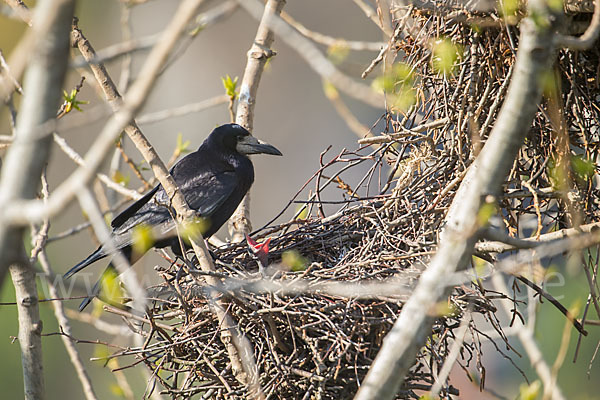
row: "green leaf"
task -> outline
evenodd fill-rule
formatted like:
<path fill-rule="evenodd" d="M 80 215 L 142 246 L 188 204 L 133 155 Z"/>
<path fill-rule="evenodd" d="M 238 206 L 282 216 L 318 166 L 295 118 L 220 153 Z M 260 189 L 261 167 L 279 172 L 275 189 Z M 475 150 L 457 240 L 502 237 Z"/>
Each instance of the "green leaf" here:
<path fill-rule="evenodd" d="M 499 0 L 497 8 L 502 16 L 505 18 L 516 17 L 519 10 L 519 0 Z"/>
<path fill-rule="evenodd" d="M 460 309 L 455 305 L 446 301 L 440 301 L 433 306 L 433 314 L 437 316 L 456 317 L 460 315 Z"/>
<path fill-rule="evenodd" d="M 139 171 L 149 171 L 150 169 L 148 165 L 147 167 L 147 163 L 145 160 L 141 160 L 136 166 L 137 167 Z"/>
<path fill-rule="evenodd" d="M 379 91 L 384 92 L 390 95 L 390 102 L 393 112 L 404 111 L 416 103 L 417 100 L 415 88 L 415 81 L 412 67 L 405 63 L 397 62 L 389 72 L 376 78 L 372 84 L 373 89 Z"/>
<path fill-rule="evenodd" d="M 490 264 L 486 261 L 476 256 L 472 256 L 472 260 L 473 264 L 477 277 L 481 278 L 487 276 L 492 272 L 492 268 Z"/>
<path fill-rule="evenodd" d="M 551 25 L 551 21 L 549 20 L 548 15 L 532 10 L 529 16 L 538 30 L 544 30 L 548 29 Z"/>
<path fill-rule="evenodd" d="M 70 93 L 67 93 L 67 92 L 63 90 L 63 98 L 66 103 L 65 110 L 65 114 L 68 113 L 74 109 L 75 109 L 81 112 L 83 111 L 79 106 L 79 105 L 84 104 L 89 104 L 89 102 L 87 101 L 82 101 L 76 100 L 76 97 L 78 93 L 76 89 L 72 89 Z"/>
<path fill-rule="evenodd" d="M 410 88 L 411 89 L 404 90 L 396 95 L 391 97 L 391 104 L 393 112 L 402 111 L 406 111 L 417 102 L 416 93 L 414 89 Z"/>
<path fill-rule="evenodd" d="M 203 22 L 204 16 L 205 15 L 199 15 L 196 19 L 197 26 L 189 32 L 189 36 L 191 37 L 195 37 L 196 36 L 206 28 L 206 23 Z"/>
<path fill-rule="evenodd" d="M 371 86 L 374 90 L 381 92 L 391 92 L 394 88 L 394 82 L 393 78 L 389 75 L 382 75 L 375 78 L 372 83 Z"/>
<path fill-rule="evenodd" d="M 296 213 L 300 212 L 299 213 L 296 219 L 302 221 L 307 219 L 308 215 L 308 204 L 303 204 L 305 205 L 298 205 L 297 210 L 296 208 Z"/>
<path fill-rule="evenodd" d="M 331 98 L 337 98 L 339 97 L 339 93 L 337 89 L 333 84 L 328 81 L 323 80 L 323 89 L 326 96 L 326 97 Z"/>
<path fill-rule="evenodd" d="M 373 81 L 372 86 L 375 90 L 382 91 L 389 93 L 397 93 L 409 87 L 412 88 L 414 85 L 414 78 L 413 69 L 406 63 L 399 62 L 394 65 L 392 69 L 383 75 L 378 77 Z"/>
<path fill-rule="evenodd" d="M 189 242 L 188 237 L 190 237 L 194 240 L 199 237 L 200 234 L 204 235 L 204 234 L 209 228 L 211 224 L 209 219 L 205 218 L 197 217 L 190 222 L 184 223 L 182 231 L 182 235 L 187 244 Z"/>
<path fill-rule="evenodd" d="M 301 255 L 297 250 L 286 250 L 282 255 L 282 263 L 287 266 L 293 271 L 302 271 L 306 269 L 306 265 L 308 264 L 308 260 Z"/>
<path fill-rule="evenodd" d="M 123 175 L 119 170 L 115 171 L 112 177 L 112 180 L 117 183 L 123 186 L 127 187 L 130 181 L 130 175 Z"/>
<path fill-rule="evenodd" d="M 340 64 L 348 57 L 350 50 L 347 44 L 344 40 L 340 40 L 332 45 L 327 49 L 328 58 L 332 63 L 337 65 Z"/>
<path fill-rule="evenodd" d="M 552 11 L 557 12 L 562 12 L 564 8 L 563 9 L 564 4 L 563 0 L 547 0 L 547 4 Z"/>
<path fill-rule="evenodd" d="M 585 158 L 581 155 L 576 156 L 572 156 L 571 161 L 572 167 L 574 172 L 579 179 L 588 181 L 587 180 L 593 177 L 596 172 L 596 168 L 595 164 L 592 160 Z"/>
<path fill-rule="evenodd" d="M 547 171 L 551 185 L 555 189 L 561 190 L 564 186 L 566 179 L 564 168 L 561 168 L 556 159 L 554 154 L 549 161 L 547 167 Z"/>
<path fill-rule="evenodd" d="M 154 235 L 152 229 L 149 225 L 143 223 L 134 227 L 132 231 L 133 249 L 135 253 L 140 255 L 145 253 L 147 251 L 154 245 L 155 241 Z"/>
<path fill-rule="evenodd" d="M 122 387 L 119 385 L 115 383 L 111 383 L 110 385 L 110 389 L 111 393 L 115 396 L 121 397 L 125 397 L 125 393 Z"/>
<path fill-rule="evenodd" d="M 112 268 L 107 268 L 102 275 L 100 279 L 101 285 L 101 297 L 109 303 L 120 304 L 124 296 L 123 291 L 120 285 L 117 272 Z M 102 304 L 98 302 L 98 304 Z"/>
<path fill-rule="evenodd" d="M 491 217 L 497 213 L 497 208 L 495 202 L 487 202 L 481 206 L 478 212 L 477 219 L 479 226 L 483 227 L 487 225 Z"/>
<path fill-rule="evenodd" d="M 519 388 L 519 394 L 517 398 L 519 400 L 535 400 L 539 397 L 541 389 L 541 383 L 538 379 L 529 385 L 525 383 L 522 383 Z"/>
<path fill-rule="evenodd" d="M 543 92 L 546 97 L 552 98 L 556 96 L 558 87 L 556 81 L 556 76 L 551 69 L 544 69 L 540 74 L 538 80 Z"/>
<path fill-rule="evenodd" d="M 453 74 L 459 60 L 462 53 L 461 47 L 457 44 L 453 43 L 450 39 L 441 37 L 433 42 L 432 64 L 433 70 L 447 77 Z"/>
<path fill-rule="evenodd" d="M 177 138 L 176 146 L 176 150 L 177 154 L 186 153 L 187 153 L 191 150 L 188 149 L 191 143 L 189 140 L 185 141 L 184 143 L 182 133 L 178 133 Z"/>
<path fill-rule="evenodd" d="M 110 355 L 110 353 L 106 345 L 99 344 L 94 347 L 93 353 L 93 357 L 96 358 L 103 359 L 107 359 Z M 104 362 L 103 360 L 99 360 L 99 361 Z"/>
<path fill-rule="evenodd" d="M 226 77 L 221 77 L 222 82 L 227 94 L 230 98 L 231 100 L 235 100 L 237 97 L 237 93 L 236 91 L 238 79 L 237 75 L 233 80 L 229 75 L 224 76 Z"/>

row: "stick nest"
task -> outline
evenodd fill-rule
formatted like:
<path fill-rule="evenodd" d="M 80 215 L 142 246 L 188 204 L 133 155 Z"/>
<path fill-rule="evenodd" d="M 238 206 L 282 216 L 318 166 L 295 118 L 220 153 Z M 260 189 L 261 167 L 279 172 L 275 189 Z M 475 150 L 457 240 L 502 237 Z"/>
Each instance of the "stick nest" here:
<path fill-rule="evenodd" d="M 166 283 L 153 288 L 150 304 L 152 321 L 170 325 L 171 329 L 146 324 L 147 342 L 143 349 L 126 350 L 119 355 L 133 354 L 142 359 L 173 398 L 244 398 L 249 393 L 237 380 L 219 333 L 221 325 L 212 312 L 206 290 L 217 290 L 229 301 L 229 312 L 252 344 L 261 385 L 268 398 L 307 399 L 350 399 L 357 391 L 415 283 L 435 251 L 438 235 L 456 189 L 489 135 L 504 98 L 513 69 L 518 32 L 514 25 L 472 29 L 468 18 L 490 18 L 488 14 L 457 9 L 447 10 L 448 19 L 439 11 L 410 9 L 397 23 L 405 28 L 393 38 L 388 57 L 398 54 L 396 65 L 408 65 L 412 70 L 412 85 L 405 94 L 401 85 L 393 86 L 398 95 L 412 94 L 416 103 L 407 109 L 382 115 L 377 140 L 354 151 L 343 151 L 333 156 L 324 151 L 320 167 L 302 189 L 312 188 L 295 217 L 287 223 L 265 227 L 252 236 L 256 239 L 271 237 L 270 266 L 263 280 L 257 272 L 257 263 L 245 243 L 214 250 L 221 286 L 213 289 L 200 284 L 176 264 L 158 268 Z M 560 51 L 554 71 L 548 71 L 546 96 L 498 200 L 498 223 L 513 236 L 518 232 L 542 233 L 572 225 L 574 217 L 581 224 L 598 220 L 598 191 L 585 161 L 597 159 L 599 115 L 598 47 L 588 52 Z M 491 299 L 510 298 L 512 294 L 487 291 L 474 271 L 472 281 L 455 287 L 450 298 L 435 310 L 423 310 L 435 319 L 434 328 L 405 380 L 398 398 L 416 398 L 432 385 L 453 343 L 461 321 L 466 321 L 468 338 L 461 346 L 458 364 L 483 387 L 485 375 L 480 345 L 492 328 L 506 342 Z M 439 34 L 455 44 L 459 57 L 451 74 L 445 76 L 432 68 L 432 41 Z M 451 384 L 445 384 L 441 396 L 459 394 Z M 522 180 L 540 192 L 535 198 Z M 510 347 L 497 346 L 498 353 Z M 296 204 L 298 194 L 288 206 Z M 418 128 L 433 122 L 428 129 Z"/>

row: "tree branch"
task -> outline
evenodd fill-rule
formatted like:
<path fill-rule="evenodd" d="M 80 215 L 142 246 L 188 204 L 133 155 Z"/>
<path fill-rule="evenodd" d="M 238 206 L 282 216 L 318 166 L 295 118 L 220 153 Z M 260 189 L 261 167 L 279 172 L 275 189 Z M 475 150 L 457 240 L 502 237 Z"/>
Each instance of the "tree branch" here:
<path fill-rule="evenodd" d="M 54 118 L 58 106 L 68 58 L 68 34 L 75 3 L 71 0 L 47 0 L 39 2 L 34 12 L 32 34 L 33 51 L 24 81 L 24 96 L 21 109 L 18 116 L 15 138 L 7 154 L 2 171 L 0 186 L 0 206 L 4 207 L 11 202 L 36 197 L 37 183 L 49 155 L 51 138 L 47 137 L 40 139 L 36 138 L 35 132 L 38 126 Z M 16 294 L 19 319 L 19 342 L 21 353 L 24 382 L 25 399 L 41 399 L 45 397 L 42 363 L 42 345 L 41 341 L 42 323 L 39 316 L 37 290 L 34 271 L 28 261 L 23 246 L 24 228 L 12 226 L 8 223 L 4 215 L 0 215 L 0 288 L 9 265 Z"/>
<path fill-rule="evenodd" d="M 379 352 L 359 390 L 355 399 L 390 399 L 394 398 L 409 369 L 413 364 L 417 353 L 424 344 L 431 331 L 434 318 L 428 311 L 439 301 L 449 294 L 446 278 L 456 270 L 465 268 L 468 264 L 477 238 L 475 234 L 478 228 L 477 215 L 487 195 L 497 193 L 529 128 L 541 97 L 541 91 L 538 81 L 540 74 L 548 68 L 554 54 L 553 33 L 550 28 L 554 22 L 545 2 L 541 0 L 531 0 L 528 4 L 529 17 L 522 21 L 521 34 L 513 79 L 510 84 L 508 94 L 488 140 L 462 182 L 449 210 L 446 227 L 440 238 L 440 247 L 430 265 L 421 276 L 415 290 L 403 308 L 391 331 L 387 335 Z"/>
<path fill-rule="evenodd" d="M 557 44 L 561 47 L 566 47 L 572 50 L 586 50 L 592 47 L 592 46 L 596 41 L 600 32 L 600 0 L 594 0 L 594 12 L 590 24 L 584 33 L 580 37 L 575 37 L 561 34 L 557 35 Z"/>
<path fill-rule="evenodd" d="M 250 343 L 241 333 L 234 320 L 227 312 L 228 304 L 211 290 L 210 294 L 214 312 L 222 323 L 221 338 L 228 352 L 237 379 L 248 386 L 253 397 L 263 398 L 262 391 L 258 383 L 257 372 Z M 188 222 L 195 216 L 188 206 L 167 169 L 150 143 L 145 137 L 134 121 L 125 127 L 125 131 L 145 159 L 151 165 L 155 175 L 171 200 L 180 222 Z M 177 13 L 165 31 L 166 38 L 160 41 L 149 57 L 151 59 L 154 52 L 162 45 L 162 53 L 157 59 L 162 60 L 155 64 L 153 80 L 157 77 L 157 73 L 163 65 L 170 50 L 174 45 L 188 23 L 195 14 L 195 10 L 202 4 L 204 0 L 188 0 L 181 5 Z M 107 98 L 117 110 L 119 105 L 114 100 L 120 100 L 120 96 L 114 83 L 101 63 L 90 65 Z M 194 238 L 189 238 L 202 269 L 206 271 L 216 271 L 201 234 Z M 95 53 L 92 46 L 83 35 L 80 30 L 74 27 L 74 42 L 79 48 L 84 58 L 89 61 L 95 59 Z M 217 283 L 207 279 L 210 286 Z M 143 68 L 140 76 L 145 76 Z M 132 92 L 137 88 L 133 85 Z"/>
<path fill-rule="evenodd" d="M 5 0 L 6 3 L 11 7 L 18 17 L 22 19 L 24 22 L 30 26 L 32 26 L 32 14 L 28 7 L 24 4 L 22 0 Z"/>
<path fill-rule="evenodd" d="M 278 16 L 273 15 L 267 21 L 269 28 L 280 37 L 283 41 L 294 49 L 307 63 L 312 69 L 324 79 L 328 81 L 341 91 L 350 96 L 371 106 L 379 109 L 383 107 L 384 103 L 384 99 L 383 95 L 374 91 L 370 87 L 355 81 L 337 69 L 320 51 L 317 46 L 289 25 Z M 261 19 L 263 14 L 263 8 L 258 0 L 238 0 L 239 4 L 251 14 L 255 19 Z"/>
<path fill-rule="evenodd" d="M 518 249 L 525 249 L 536 248 L 543 244 L 565 238 L 579 235 L 582 233 L 588 233 L 596 231 L 600 229 L 600 222 L 583 225 L 577 228 L 569 228 L 547 233 L 542 235 L 538 238 L 515 238 L 507 235 L 495 229 L 488 229 L 483 232 L 483 236 L 488 239 L 492 239 L 494 241 L 486 241 L 475 244 L 475 251 L 501 253 L 511 251 Z"/>
<path fill-rule="evenodd" d="M 550 398 L 557 400 L 563 400 L 564 397 L 559 387 L 552 382 L 552 376 L 550 368 L 544 359 L 542 354 L 535 340 L 532 330 L 524 326 L 516 330 L 516 334 L 528 355 L 532 366 L 548 391 L 551 387 L 552 397 Z M 492 279 L 495 289 L 503 293 L 508 293 L 508 289 L 500 274 L 494 274 Z M 510 318 L 512 315 L 512 311 L 509 305 L 504 302 L 502 302 L 503 309 L 506 315 Z"/>
<path fill-rule="evenodd" d="M 269 0 L 265 5 L 263 14 L 253 43 L 247 54 L 247 62 L 241 86 L 236 115 L 236 123 L 243 126 L 251 132 L 253 131 L 254 110 L 259 83 L 267 61 L 276 54 L 271 48 L 274 38 L 274 34 L 269 28 L 268 21 L 273 15 L 279 16 L 285 4 L 285 0 Z M 252 229 L 250 221 L 250 197 L 248 193 L 239 205 L 229 221 L 229 231 L 233 242 L 240 242 Z"/>
<path fill-rule="evenodd" d="M 85 164 L 77 170 L 55 189 L 46 203 L 36 200 L 13 202 L 0 211 L 1 217 L 12 224 L 24 225 L 33 222 L 38 222 L 59 212 L 72 201 L 78 190 L 82 187 L 92 178 L 109 151 L 114 145 L 114 140 L 129 123 L 146 101 L 147 95 L 153 86 L 171 50 L 184 30 L 186 24 L 195 14 L 195 10 L 204 1 L 200 0 L 190 0 L 183 2 L 170 24 L 165 31 L 162 38 L 152 50 L 141 70 L 138 78 L 127 93 L 121 105 L 108 121 L 84 158 Z M 171 184 L 163 186 L 172 199 L 174 205 L 185 205 L 185 201 L 182 195 L 175 190 L 174 182 L 163 163 L 158 158 L 149 163 L 158 179 L 167 180 Z M 153 156 L 151 151 L 142 153 L 147 159 Z M 140 140 L 150 147 L 149 143 L 144 138 Z"/>
<path fill-rule="evenodd" d="M 97 399 L 89 376 L 86 371 L 80 356 L 74 343 L 71 338 L 72 336 L 70 323 L 64 312 L 63 302 L 59 301 L 53 301 L 52 304 L 57 321 L 61 331 L 66 335 L 61 335 L 61 339 L 63 343 L 79 379 L 85 396 L 87 400 L 93 400 Z M 48 236 L 48 232 L 50 227 L 49 221 L 45 220 L 35 236 L 35 242 L 30 261 L 33 263 L 36 258 L 38 259 L 46 276 L 46 282 L 48 286 L 50 298 L 59 298 L 60 295 L 52 279 L 55 275 L 52 270 L 45 248 Z M 44 173 L 42 176 L 42 192 L 43 198 L 47 198 L 48 194 L 48 185 Z M 36 249 L 40 251 L 36 253 Z"/>

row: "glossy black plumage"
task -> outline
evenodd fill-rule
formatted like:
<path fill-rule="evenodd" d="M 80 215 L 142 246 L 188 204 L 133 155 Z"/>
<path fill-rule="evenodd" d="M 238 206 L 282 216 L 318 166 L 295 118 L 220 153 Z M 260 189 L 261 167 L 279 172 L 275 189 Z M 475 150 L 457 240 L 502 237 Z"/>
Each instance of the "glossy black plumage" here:
<path fill-rule="evenodd" d="M 247 130 L 236 124 L 226 124 L 214 129 L 197 151 L 189 154 L 176 163 L 170 172 L 185 198 L 190 208 L 207 221 L 208 225 L 203 234 L 206 239 L 214 234 L 231 216 L 254 181 L 254 168 L 247 155 L 260 153 L 278 155 L 282 155 L 276 148 L 252 137 Z M 137 261 L 132 259 L 132 231 L 136 226 L 143 224 L 152 227 L 155 239 L 154 247 L 170 247 L 177 254 L 181 254 L 180 242 L 177 237 L 174 223 L 167 207 L 169 200 L 162 186 L 158 185 L 118 215 L 111 223 L 113 244 L 132 262 Z M 96 261 L 110 255 L 104 244 L 88 257 L 73 267 L 65 275 L 66 279 Z M 80 305 L 80 311 L 91 301 L 87 299 Z"/>

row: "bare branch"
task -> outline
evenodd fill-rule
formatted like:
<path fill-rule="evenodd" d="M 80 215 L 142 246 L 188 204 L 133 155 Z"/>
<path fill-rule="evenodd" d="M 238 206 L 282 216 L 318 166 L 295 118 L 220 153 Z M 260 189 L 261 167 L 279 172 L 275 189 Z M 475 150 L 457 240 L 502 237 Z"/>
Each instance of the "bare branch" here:
<path fill-rule="evenodd" d="M 415 136 L 419 136 L 416 134 L 424 132 L 430 129 L 438 128 L 449 123 L 449 118 L 443 118 L 438 120 L 425 123 L 410 129 L 402 129 L 407 133 L 394 133 L 387 135 L 383 135 L 371 137 L 360 139 L 358 141 L 359 144 L 376 144 L 387 143 L 395 141 L 408 135 Z M 432 140 L 429 137 L 424 135 L 423 138 L 428 140 Z"/>
<path fill-rule="evenodd" d="M 436 380 L 430 392 L 430 397 L 433 398 L 439 397 L 439 393 L 446 381 L 459 355 L 471 320 L 471 315 L 469 314 L 464 315 L 451 348 L 442 368 L 436 378 Z"/>
<path fill-rule="evenodd" d="M 475 245 L 475 250 L 482 252 L 488 252 L 501 253 L 511 251 L 518 249 L 526 249 L 535 248 L 563 238 L 575 237 L 583 233 L 587 233 L 596 232 L 600 227 L 600 223 L 591 223 L 575 228 L 571 228 L 563 229 L 541 235 L 537 238 L 516 238 L 506 235 L 495 229 L 489 229 L 484 232 L 484 237 L 495 241 L 480 242 Z"/>
<path fill-rule="evenodd" d="M 67 65 L 68 49 L 68 35 L 75 4 L 71 0 L 39 1 L 34 13 L 34 27 L 30 30 L 33 49 L 24 82 L 24 96 L 19 114 L 15 139 L 8 152 L 1 172 L 0 189 L 0 207 L 5 208 L 10 202 L 34 198 L 37 190 L 37 183 L 49 156 L 50 138 L 36 140 L 35 131 L 38 126 L 55 117 Z M 39 314 L 37 290 L 34 271 L 25 255 L 23 245 L 24 229 L 9 225 L 6 214 L 1 214 L 0 219 L 0 288 L 9 265 L 18 304 L 19 326 L 19 343 L 21 351 L 25 399 L 41 399 L 45 398 L 41 340 L 42 324 Z"/>
<path fill-rule="evenodd" d="M 196 113 L 222 104 L 226 104 L 229 100 L 227 95 L 223 94 L 202 101 L 164 110 L 154 112 L 142 115 L 136 119 L 137 123 L 141 125 L 155 123 L 163 120 L 186 115 L 192 113 Z"/>
<path fill-rule="evenodd" d="M 545 361 L 541 352 L 533 336 L 533 332 L 524 326 L 516 330 L 516 334 L 523 346 L 529 357 L 531 364 L 542 381 L 546 389 L 550 389 L 552 392 L 552 399 L 559 400 L 565 399 L 558 385 L 554 385 L 552 381 L 551 369 Z M 508 293 L 508 289 L 505 284 L 501 275 L 496 274 L 492 277 L 492 281 L 497 291 L 504 293 Z M 509 318 L 513 315 L 509 305 L 504 302 L 502 302 L 504 312 Z"/>
<path fill-rule="evenodd" d="M 378 27 L 384 32 L 386 36 L 392 36 L 392 31 L 390 27 L 385 25 L 378 19 L 377 12 L 371 8 L 372 7 L 363 0 L 353 0 L 356 4 L 365 14 L 368 18 L 372 20 L 374 24 Z"/>
<path fill-rule="evenodd" d="M 221 339 L 227 347 L 230 358 L 234 367 L 238 365 L 240 381 L 245 384 L 250 386 L 257 398 L 262 397 L 256 374 L 256 368 L 251 356 L 252 352 L 249 344 L 237 328 L 236 324 L 226 311 L 226 303 L 219 299 L 214 298 L 215 313 L 227 328 L 221 335 Z M 155 151 L 135 123 L 131 123 L 125 127 L 125 131 L 152 168 L 155 175 L 167 193 L 178 216 L 182 220 L 187 220 L 194 217 L 194 213 L 189 209 L 185 200 L 179 191 L 173 179 Z M 155 80 L 159 70 L 166 60 L 168 54 L 187 24 L 195 14 L 195 10 L 202 4 L 204 0 L 188 0 L 182 4 L 165 33 L 166 37 L 157 44 L 146 65 L 141 71 L 140 76 L 146 76 L 144 72 L 152 66 L 149 75 Z M 115 86 L 102 64 L 91 66 L 109 101 L 119 100 L 120 96 Z M 203 238 L 200 236 L 191 240 L 195 252 L 202 268 L 214 272 L 214 267 Z M 75 30 L 75 42 L 80 49 L 85 59 L 93 60 L 95 54 L 91 45 L 79 31 Z M 137 88 L 135 84 L 131 90 L 134 99 Z"/>
<path fill-rule="evenodd" d="M 325 95 L 330 101 L 332 103 L 338 114 L 344 121 L 350 130 L 356 134 L 359 138 L 372 137 L 373 135 L 369 128 L 361 123 L 344 102 L 340 96 L 338 90 L 332 85 L 325 81 L 323 81 L 323 88 Z"/>
<path fill-rule="evenodd" d="M 39 315 L 37 290 L 35 272 L 25 256 L 21 261 L 13 260 L 9 268 L 15 292 L 19 322 L 19 332 L 18 337 L 21 350 L 21 358 L 23 373 L 25 399 L 44 399 L 45 393 L 42 360 L 42 349 L 41 336 L 43 325 Z M 21 243 L 17 249 L 24 255 L 24 249 Z"/>
<path fill-rule="evenodd" d="M 307 28 L 288 14 L 284 12 L 281 13 L 281 18 L 305 36 L 321 44 L 328 46 L 341 46 L 352 50 L 359 51 L 367 50 L 368 51 L 379 51 L 384 47 L 386 47 L 386 43 L 382 42 L 371 42 L 347 40 L 340 38 L 336 38 L 313 31 Z"/>
<path fill-rule="evenodd" d="M 352 97 L 376 108 L 381 108 L 384 104 L 384 99 L 382 95 L 374 91 L 369 87 L 353 80 L 338 70 L 320 51 L 311 41 L 303 36 L 279 17 L 273 15 L 268 21 L 269 26 L 283 41 L 294 49 L 307 62 L 310 67 L 324 79 L 336 86 L 339 90 Z M 239 4 L 251 14 L 256 19 L 261 19 L 263 12 L 263 6 L 256 0 L 238 0 Z"/>
<path fill-rule="evenodd" d="M 431 330 L 433 318 L 422 310 L 429 310 L 449 292 L 444 281 L 449 274 L 468 265 L 476 239 L 477 215 L 488 194 L 497 193 L 504 178 L 511 166 L 515 155 L 531 123 L 541 96 L 541 91 L 536 77 L 549 66 L 553 53 L 553 31 L 544 28 L 530 17 L 521 22 L 521 36 L 513 80 L 511 81 L 508 94 L 489 138 L 481 152 L 464 179 L 448 213 L 447 226 L 440 239 L 440 245 L 436 255 L 429 266 L 421 276 L 415 291 L 404 307 L 392 330 L 388 334 L 355 399 L 390 399 L 394 398 L 418 351 L 423 345 Z M 528 3 L 530 14 L 535 14 L 537 18 L 545 18 L 549 27 L 551 15 L 543 1 L 533 0 Z"/>
<path fill-rule="evenodd" d="M 247 54 L 247 62 L 240 90 L 236 115 L 236 123 L 243 126 L 251 132 L 253 131 L 254 111 L 259 84 L 265 66 L 267 61 L 276 54 L 271 48 L 274 38 L 273 32 L 269 29 L 268 20 L 273 16 L 278 16 L 285 4 L 285 0 L 269 0 L 265 5 L 261 20 L 253 43 Z M 252 229 L 250 221 L 250 196 L 248 193 L 239 205 L 229 221 L 229 231 L 234 242 L 238 242 L 244 239 L 245 235 L 249 233 Z"/>
<path fill-rule="evenodd" d="M 96 175 L 100 181 L 102 181 L 106 186 L 115 191 L 131 199 L 136 200 L 142 197 L 138 192 L 127 188 L 117 183 L 105 174 L 101 173 L 97 173 Z M 81 157 L 74 149 L 69 146 L 65 139 L 56 133 L 53 134 L 54 141 L 65 153 L 70 158 L 76 163 L 82 167 L 85 163 Z"/>
<path fill-rule="evenodd" d="M 566 47 L 572 50 L 583 50 L 590 49 L 597 39 L 600 32 L 600 0 L 594 0 L 594 12 L 590 24 L 584 33 L 580 37 L 575 37 L 561 34 L 557 35 L 557 45 L 560 47 Z"/>
<path fill-rule="evenodd" d="M 32 26 L 32 14 L 31 12 L 22 0 L 4 0 L 13 10 L 17 15 L 21 19 L 30 26 Z"/>
<path fill-rule="evenodd" d="M 8 206 L 3 210 L 5 218 L 15 224 L 25 224 L 42 220 L 62 210 L 66 204 L 72 201 L 77 191 L 91 179 L 109 151 L 114 145 L 114 141 L 121 131 L 130 125 L 130 121 L 143 105 L 172 48 L 199 6 L 204 1 L 200 0 L 189 0 L 183 2 L 168 28 L 164 32 L 163 37 L 154 48 L 150 54 L 137 79 L 127 94 L 122 104 L 109 120 L 84 158 L 85 165 L 78 169 L 61 184 L 56 189 L 50 196 L 46 205 L 37 200 L 15 203 Z M 150 164 L 158 178 L 168 182 L 162 182 L 165 189 L 172 199 L 175 205 L 186 205 L 182 195 L 173 189 L 175 185 L 166 168 L 159 158 L 154 158 Z M 150 150 L 151 147 L 147 140 L 138 139 L 146 144 L 144 157 L 150 158 L 156 153 Z M 135 135 L 131 138 L 138 137 L 136 130 L 131 129 Z"/>
<path fill-rule="evenodd" d="M 53 301 L 52 304 L 57 321 L 61 331 L 65 333 L 61 338 L 81 384 L 85 396 L 87 400 L 93 400 L 97 398 L 90 379 L 84 366 L 78 351 L 70 337 L 72 336 L 70 323 L 65 313 L 62 301 Z M 50 226 L 49 221 L 45 221 L 35 236 L 36 240 L 35 246 L 32 252 L 32 258 L 38 259 L 46 276 L 46 280 L 49 290 L 49 294 L 51 298 L 59 298 L 59 293 L 51 277 L 54 276 L 45 248 L 48 232 Z M 48 198 L 48 185 L 44 174 L 42 177 L 42 192 L 43 198 Z M 35 254 L 37 248 L 39 248 L 39 253 Z"/>
<path fill-rule="evenodd" d="M 227 310 L 230 307 L 228 301 L 220 297 L 214 289 L 209 292 L 213 312 L 219 320 L 222 327 L 220 331 L 220 337 L 227 350 L 236 379 L 248 387 L 251 397 L 257 399 L 264 399 L 264 395 L 258 377 L 258 369 L 255 362 L 251 344 L 247 338 L 243 335 L 238 326 Z M 205 243 L 204 240 L 190 240 L 202 270 L 208 272 L 215 272 L 215 268 Z M 203 277 L 210 286 L 217 287 L 219 283 L 217 279 L 209 275 Z"/>
<path fill-rule="evenodd" d="M 100 208 L 90 190 L 86 186 L 78 191 L 77 195 L 81 208 L 89 217 L 94 231 L 101 242 L 106 246 L 109 253 L 113 255 L 112 262 L 119 273 L 133 299 L 133 308 L 139 312 L 144 312 L 145 308 L 145 291 L 136 280 L 135 274 L 131 268 L 129 262 L 121 252 L 115 246 L 109 230 L 104 221 Z M 134 339 L 141 340 L 140 335 L 136 335 Z"/>

